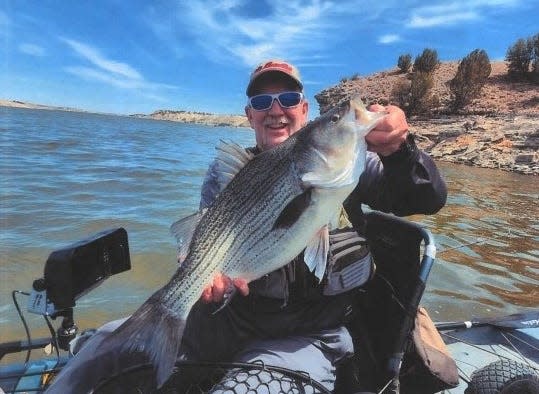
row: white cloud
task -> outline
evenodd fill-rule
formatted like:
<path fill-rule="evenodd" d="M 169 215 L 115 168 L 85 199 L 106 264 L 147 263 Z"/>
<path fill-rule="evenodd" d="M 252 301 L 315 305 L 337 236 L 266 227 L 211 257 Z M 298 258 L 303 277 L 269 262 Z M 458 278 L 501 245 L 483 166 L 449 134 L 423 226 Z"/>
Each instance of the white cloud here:
<path fill-rule="evenodd" d="M 400 40 L 400 36 L 395 34 L 385 34 L 387 35 L 380 36 L 378 40 L 379 43 L 384 44 L 390 44 L 396 42 Z"/>
<path fill-rule="evenodd" d="M 139 72 L 127 64 L 107 59 L 102 55 L 101 55 L 97 49 L 83 43 L 70 39 L 62 38 L 62 40 L 70 46 L 75 52 L 101 69 L 126 78 L 135 80 L 142 79 L 142 77 Z"/>
<path fill-rule="evenodd" d="M 263 18 L 249 17 L 239 12 L 237 7 L 231 7 L 211 6 L 209 2 L 203 6 L 199 3 L 192 2 L 188 11 L 192 23 L 200 27 L 201 35 L 197 37 L 197 42 L 215 59 L 230 57 L 239 58 L 245 65 L 252 66 L 267 58 L 278 57 L 287 57 L 291 54 L 298 56 L 315 40 L 322 46 L 322 33 L 327 30 L 324 19 L 325 13 L 330 12 L 331 4 L 315 1 L 301 5 L 297 2 L 277 0 L 266 6 L 269 13 Z M 207 40 L 208 34 L 214 39 Z"/>
<path fill-rule="evenodd" d="M 136 89 L 141 91 L 146 96 L 155 99 L 163 100 L 157 94 L 148 92 L 149 91 L 154 92 L 165 89 L 176 89 L 175 86 L 147 81 L 138 71 L 128 64 L 108 59 L 95 48 L 89 45 L 73 40 L 65 38 L 61 38 L 74 52 L 81 56 L 90 63 L 94 67 L 82 66 L 70 66 L 64 67 L 65 71 L 85 80 L 101 82 L 122 89 Z"/>
<path fill-rule="evenodd" d="M 363 27 L 380 24 L 388 31 L 397 31 L 403 27 L 421 28 L 450 25 L 478 20 L 490 9 L 517 6 L 521 0 L 451 0 L 447 2 L 436 0 L 428 3 L 433 5 L 413 7 L 407 5 L 419 2 L 398 2 L 394 0 L 371 3 L 366 7 L 356 0 L 262 0 L 255 2 L 244 0 L 229 0 L 218 2 L 210 0 L 192 0 L 188 2 L 178 2 L 174 0 L 163 0 L 166 6 L 151 6 L 146 13 L 147 22 L 154 33 L 177 55 L 182 56 L 189 52 L 199 53 L 214 62 L 220 63 L 241 62 L 249 68 L 268 58 L 283 58 L 297 63 L 313 63 L 312 58 L 326 51 L 330 47 L 352 38 L 351 34 L 358 34 L 357 40 L 372 40 L 374 44 L 386 45 L 402 40 L 401 35 L 388 33 L 374 38 L 370 37 L 371 32 L 363 31 Z"/>
<path fill-rule="evenodd" d="M 459 13 L 456 13 L 444 15 L 428 15 L 430 16 L 413 15 L 408 23 L 408 27 L 417 28 L 433 27 L 435 26 L 452 25 L 462 21 L 468 21 L 473 20 L 478 18 L 478 14 L 474 12 L 463 12 Z"/>
<path fill-rule="evenodd" d="M 202 48 L 206 57 L 217 62 L 228 62 L 232 56 L 250 67 L 267 58 L 284 58 L 295 61 L 315 55 L 329 45 L 334 45 L 337 40 L 342 38 L 341 17 L 351 18 L 355 12 L 365 18 L 369 17 L 363 8 L 359 9 L 356 2 L 336 2 L 321 0 L 277 0 L 256 3 L 245 0 L 229 0 L 225 2 L 217 2 L 205 0 L 194 1 L 181 5 L 170 14 L 176 16 L 173 22 L 151 8 L 152 19 L 147 21 L 155 33 L 161 38 L 168 37 L 170 47 L 182 46 L 182 37 L 194 38 L 197 48 Z M 176 38 L 171 33 L 173 25 L 183 27 L 181 32 L 176 31 Z"/>
<path fill-rule="evenodd" d="M 82 66 L 69 66 L 64 68 L 64 70 L 72 74 L 87 80 L 93 80 L 103 82 L 110 85 L 121 88 L 125 88 L 132 89 L 141 87 L 141 79 L 124 79 L 116 77 L 114 74 L 108 73 L 98 69 Z"/>
<path fill-rule="evenodd" d="M 45 52 L 44 48 L 37 45 L 32 44 L 28 43 L 23 43 L 19 45 L 19 51 L 25 54 L 33 56 L 36 56 L 40 57 L 45 55 Z"/>
<path fill-rule="evenodd" d="M 417 8 L 413 10 L 406 26 L 412 28 L 426 28 L 438 26 L 446 26 L 480 19 L 486 10 L 492 7 L 512 7 L 518 4 L 519 0 L 470 0 L 468 1 L 457 1 L 449 3 L 445 3 L 438 5 L 431 5 Z"/>

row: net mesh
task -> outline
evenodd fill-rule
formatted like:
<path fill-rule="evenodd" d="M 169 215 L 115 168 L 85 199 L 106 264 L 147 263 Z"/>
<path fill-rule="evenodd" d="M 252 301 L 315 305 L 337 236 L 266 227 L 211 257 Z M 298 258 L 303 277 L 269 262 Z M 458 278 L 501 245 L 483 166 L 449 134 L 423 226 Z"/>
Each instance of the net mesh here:
<path fill-rule="evenodd" d="M 320 384 L 304 373 L 257 363 L 202 363 L 178 362 L 172 376 L 161 388 L 157 390 L 153 368 L 149 365 L 144 365 L 129 369 L 103 382 L 95 392 L 100 394 L 117 393 L 160 393 L 197 394 L 201 393 L 222 394 L 282 394 L 300 394 L 331 393 Z"/>

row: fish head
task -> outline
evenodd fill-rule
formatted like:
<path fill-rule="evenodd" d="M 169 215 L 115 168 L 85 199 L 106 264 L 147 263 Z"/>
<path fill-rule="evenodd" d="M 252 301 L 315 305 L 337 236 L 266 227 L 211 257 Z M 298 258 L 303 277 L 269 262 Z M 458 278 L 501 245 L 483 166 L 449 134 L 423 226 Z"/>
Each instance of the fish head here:
<path fill-rule="evenodd" d="M 373 112 L 368 110 L 359 96 L 355 96 L 340 103 L 335 107 L 319 118 L 319 125 L 321 132 L 316 133 L 321 144 L 327 144 L 326 138 L 330 138 L 333 144 L 346 144 L 356 140 L 362 139 L 375 127 L 379 120 L 387 114 L 386 112 Z"/>
<path fill-rule="evenodd" d="M 324 173 L 326 179 L 334 179 L 331 185 L 357 182 L 364 168 L 367 146 L 365 137 L 387 113 L 383 112 L 369 112 L 359 97 L 354 97 L 344 101 L 306 126 L 304 146 L 306 145 L 304 159 L 305 173 Z"/>

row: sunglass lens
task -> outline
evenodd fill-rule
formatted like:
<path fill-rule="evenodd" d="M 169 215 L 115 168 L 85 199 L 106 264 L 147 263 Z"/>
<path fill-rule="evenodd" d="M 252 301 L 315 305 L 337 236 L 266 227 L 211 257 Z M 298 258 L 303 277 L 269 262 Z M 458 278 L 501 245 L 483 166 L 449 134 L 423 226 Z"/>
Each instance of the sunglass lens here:
<path fill-rule="evenodd" d="M 301 95 L 297 92 L 287 92 L 279 95 L 279 100 L 282 106 L 285 107 L 292 107 L 298 105 L 301 99 Z"/>
<path fill-rule="evenodd" d="M 251 106 L 256 110 L 261 110 L 268 109 L 271 105 L 273 99 L 271 95 L 259 95 L 251 98 Z"/>
<path fill-rule="evenodd" d="M 302 97 L 301 93 L 297 92 L 286 92 L 278 94 L 263 94 L 255 96 L 250 98 L 250 104 L 252 108 L 259 111 L 264 110 L 270 109 L 274 98 L 277 98 L 281 106 L 285 108 L 289 108 L 297 106 L 300 102 Z"/>

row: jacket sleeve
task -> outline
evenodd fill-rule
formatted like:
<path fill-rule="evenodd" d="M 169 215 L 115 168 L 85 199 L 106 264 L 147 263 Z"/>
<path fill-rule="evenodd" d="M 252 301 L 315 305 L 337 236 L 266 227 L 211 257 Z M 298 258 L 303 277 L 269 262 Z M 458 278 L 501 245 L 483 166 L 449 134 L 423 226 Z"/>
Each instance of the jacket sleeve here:
<path fill-rule="evenodd" d="M 433 214 L 440 210 L 445 204 L 447 196 L 445 181 L 430 156 L 418 149 L 415 144 L 413 135 L 409 134 L 408 138 L 398 151 L 386 157 L 381 156 L 368 151 L 365 169 L 357 186 L 345 202 L 344 206 L 352 221 L 362 215 L 361 204 L 365 204 L 373 209 L 392 213 L 399 216 L 403 216 L 415 214 Z"/>

